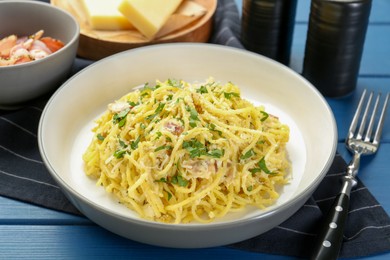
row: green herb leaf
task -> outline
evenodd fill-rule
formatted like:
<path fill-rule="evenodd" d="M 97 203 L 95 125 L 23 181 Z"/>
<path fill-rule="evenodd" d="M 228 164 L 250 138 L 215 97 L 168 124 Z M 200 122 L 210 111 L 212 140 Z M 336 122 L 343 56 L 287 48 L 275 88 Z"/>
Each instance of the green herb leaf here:
<path fill-rule="evenodd" d="M 203 155 L 206 155 L 207 153 L 206 147 L 199 141 L 196 139 L 194 138 L 189 141 L 184 141 L 182 145 L 183 148 L 187 150 L 190 154 L 191 159 L 192 158 L 199 157 Z"/>
<path fill-rule="evenodd" d="M 180 97 L 176 99 L 175 103 L 178 104 L 182 99 L 184 102 L 184 98 L 182 97 Z"/>
<path fill-rule="evenodd" d="M 168 79 L 168 81 L 167 81 L 169 85 L 177 88 L 182 88 L 183 84 L 180 80 L 172 79 Z"/>
<path fill-rule="evenodd" d="M 130 108 L 126 108 L 126 109 L 118 113 L 114 114 L 113 119 L 113 123 L 115 124 L 119 123 L 119 125 L 121 128 L 124 124 L 125 126 L 126 121 L 126 117 L 130 110 Z"/>
<path fill-rule="evenodd" d="M 134 150 L 138 148 L 138 145 L 140 141 L 141 136 L 138 136 L 136 140 L 131 142 L 130 146 L 132 150 L 133 149 Z"/>
<path fill-rule="evenodd" d="M 213 150 L 208 152 L 208 155 L 214 158 L 221 158 L 224 154 L 224 150 L 222 149 L 215 149 Z"/>
<path fill-rule="evenodd" d="M 162 136 L 162 133 L 159 131 L 157 132 L 156 133 L 157 137 L 154 139 L 157 140 Z"/>
<path fill-rule="evenodd" d="M 126 148 L 129 146 L 123 141 L 124 140 L 119 139 L 119 143 L 121 147 Z"/>
<path fill-rule="evenodd" d="M 166 191 L 167 193 L 167 198 L 168 202 L 172 197 L 172 194 L 170 192 Z"/>
<path fill-rule="evenodd" d="M 203 94 L 208 93 L 207 87 L 205 86 L 201 86 L 200 88 L 195 91 L 198 93 L 199 93 Z"/>
<path fill-rule="evenodd" d="M 248 170 L 253 174 L 263 171 L 259 168 L 253 168 Z"/>
<path fill-rule="evenodd" d="M 129 105 L 133 107 L 137 106 L 138 104 L 139 106 L 139 102 L 136 103 L 131 101 L 128 101 Z"/>
<path fill-rule="evenodd" d="M 253 174 L 255 174 L 255 173 L 263 171 L 264 173 L 269 174 L 273 174 L 273 172 L 272 172 L 268 169 L 266 165 L 265 159 L 263 156 L 260 161 L 257 164 L 258 168 L 253 168 L 248 170 Z"/>
<path fill-rule="evenodd" d="M 254 149 L 251 149 L 248 151 L 239 158 L 242 160 L 243 160 L 247 159 L 256 154 L 253 150 Z"/>
<path fill-rule="evenodd" d="M 171 146 L 167 145 L 163 145 L 158 147 L 154 150 L 155 152 L 166 149 L 167 150 L 171 150 L 174 148 Z"/>
<path fill-rule="evenodd" d="M 225 98 L 227 99 L 231 99 L 233 97 L 240 97 L 239 93 L 231 92 L 223 92 Z"/>
<path fill-rule="evenodd" d="M 155 182 L 159 182 L 168 183 L 167 179 L 163 177 L 158 180 L 155 180 Z"/>
<path fill-rule="evenodd" d="M 155 114 L 150 115 L 145 118 L 148 120 L 153 120 L 163 109 L 165 105 L 165 103 L 159 103 L 159 104 L 154 113 Z"/>
<path fill-rule="evenodd" d="M 263 171 L 267 174 L 271 174 L 272 172 L 267 168 L 266 163 L 264 157 L 258 162 L 258 165 L 261 169 Z"/>
<path fill-rule="evenodd" d="M 126 121 L 126 117 L 125 117 L 121 119 L 118 124 L 120 126 L 118 127 L 123 127 L 125 125 Z"/>
<path fill-rule="evenodd" d="M 263 114 L 263 117 L 259 120 L 262 122 L 264 122 L 269 116 L 269 114 L 263 111 L 259 111 Z"/>
<path fill-rule="evenodd" d="M 97 135 L 97 139 L 101 141 L 102 141 L 106 138 L 104 136 L 99 133 Z"/>
<path fill-rule="evenodd" d="M 209 130 L 217 132 L 221 137 L 222 135 L 222 131 L 218 130 L 216 130 L 216 126 L 212 123 L 210 124 L 207 125 L 207 126 Z"/>
<path fill-rule="evenodd" d="M 114 152 L 114 157 L 119 159 L 120 158 L 124 157 L 124 155 L 126 152 L 126 150 L 118 150 Z"/>
<path fill-rule="evenodd" d="M 174 184 L 178 185 L 182 187 L 186 187 L 188 185 L 188 181 L 185 179 L 180 175 L 176 175 L 172 177 L 171 182 L 173 184 Z"/>
<path fill-rule="evenodd" d="M 196 121 L 200 121 L 198 117 L 198 113 L 195 108 L 194 108 L 187 106 L 186 109 L 189 113 L 190 111 L 190 118 L 189 123 L 191 127 L 195 127 L 197 126 Z"/>

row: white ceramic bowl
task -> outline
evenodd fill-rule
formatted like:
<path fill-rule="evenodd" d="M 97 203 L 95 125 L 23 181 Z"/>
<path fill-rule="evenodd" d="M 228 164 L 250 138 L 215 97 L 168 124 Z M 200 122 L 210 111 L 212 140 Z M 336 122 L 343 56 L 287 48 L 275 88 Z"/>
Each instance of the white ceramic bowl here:
<path fill-rule="evenodd" d="M 63 41 L 65 45 L 63 48 L 43 59 L 16 65 L 0 67 L 0 109 L 10 109 L 20 107 L 26 102 L 54 90 L 62 84 L 69 75 L 77 51 L 79 36 L 79 26 L 76 20 L 69 14 L 58 8 L 45 3 L 34 1 L 0 1 L 0 39 L 13 34 L 20 36 L 30 35 L 40 30 L 44 30 L 44 36 L 49 36 Z"/>
<path fill-rule="evenodd" d="M 229 244 L 250 238 L 267 231 L 284 221 L 301 207 L 320 183 L 330 166 L 335 155 L 337 140 L 336 126 L 332 112 L 321 94 L 306 80 L 288 68 L 268 58 L 242 50 L 216 45 L 184 43 L 180 44 L 166 44 L 134 49 L 104 59 L 88 67 L 67 81 L 52 97 L 45 108 L 39 125 L 39 147 L 44 161 L 53 177 L 57 181 L 73 204 L 90 219 L 105 228 L 120 235 L 137 241 L 160 246 L 187 248 L 209 247 Z M 109 103 L 129 92 L 136 86 L 142 85 L 147 82 L 154 83 L 156 79 L 165 80 L 169 78 L 182 79 L 190 82 L 206 80 L 211 75 L 218 81 L 224 82 L 231 81 L 241 88 L 243 97 L 265 106 L 267 110 L 279 116 L 280 120 L 291 127 L 291 140 L 287 147 L 293 166 L 293 181 L 285 187 L 277 203 L 265 210 L 249 209 L 239 214 L 231 214 L 216 222 L 208 224 L 193 223 L 176 225 L 151 222 L 141 219 L 132 211 L 117 203 L 90 179 L 86 177 L 83 171 L 81 157 L 92 138 L 93 120 L 103 113 Z"/>

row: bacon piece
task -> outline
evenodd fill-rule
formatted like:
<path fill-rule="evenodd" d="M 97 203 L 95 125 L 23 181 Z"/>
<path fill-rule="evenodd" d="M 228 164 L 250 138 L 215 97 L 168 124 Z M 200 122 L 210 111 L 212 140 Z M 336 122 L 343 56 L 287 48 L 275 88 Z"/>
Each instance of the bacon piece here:
<path fill-rule="evenodd" d="M 164 125 L 165 129 L 166 129 L 173 134 L 179 136 L 183 131 L 184 130 L 182 126 L 173 122 L 170 121 L 168 122 Z"/>
<path fill-rule="evenodd" d="M 65 44 L 61 41 L 60 40 L 49 37 L 44 37 L 39 40 L 42 41 L 53 53 L 57 51 L 63 47 L 64 47 Z"/>

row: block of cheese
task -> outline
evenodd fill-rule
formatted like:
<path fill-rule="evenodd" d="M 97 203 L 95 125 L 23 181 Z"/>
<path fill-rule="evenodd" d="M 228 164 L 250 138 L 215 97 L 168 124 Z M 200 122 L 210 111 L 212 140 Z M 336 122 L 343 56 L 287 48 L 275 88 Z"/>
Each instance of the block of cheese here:
<path fill-rule="evenodd" d="M 81 1 L 88 16 L 88 21 L 92 29 L 99 30 L 121 30 L 134 29 L 134 26 L 130 23 L 128 19 L 119 12 L 118 7 L 122 0 L 83 0 Z"/>
<path fill-rule="evenodd" d="M 123 0 L 119 5 L 118 9 L 130 22 L 139 31 L 149 39 L 153 39 L 156 34 L 178 7 L 183 0 Z"/>
<path fill-rule="evenodd" d="M 165 24 L 158 32 L 154 38 L 160 38 L 171 33 L 179 30 L 192 23 L 207 13 L 207 9 L 194 1 L 190 0 L 183 0 L 183 1 L 176 11 L 177 12 L 173 13 Z"/>
<path fill-rule="evenodd" d="M 184 1 L 177 10 L 176 13 L 180 14 L 181 15 L 193 17 L 195 16 L 199 16 L 199 17 L 203 15 L 207 12 L 207 9 L 201 5 L 193 1 L 189 0 L 184 0 Z"/>

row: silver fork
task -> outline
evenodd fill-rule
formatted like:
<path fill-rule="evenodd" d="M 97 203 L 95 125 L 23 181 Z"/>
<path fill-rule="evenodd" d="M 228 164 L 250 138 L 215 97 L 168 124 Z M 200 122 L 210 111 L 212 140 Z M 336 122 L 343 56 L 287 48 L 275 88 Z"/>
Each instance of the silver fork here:
<path fill-rule="evenodd" d="M 376 153 L 378 149 L 383 128 L 387 105 L 389 100 L 390 93 L 387 93 L 377 124 L 375 132 L 373 133 L 381 94 L 377 94 L 372 110 L 370 119 L 369 117 L 372 104 L 374 93 L 370 93 L 364 109 L 363 106 L 366 94 L 366 90 L 364 90 L 349 129 L 348 135 L 346 139 L 346 146 L 353 155 L 352 159 L 346 170 L 346 174 L 343 178 L 343 182 L 342 189 L 336 198 L 328 214 L 325 219 L 321 230 L 318 236 L 311 259 L 322 259 L 326 260 L 337 259 L 342 243 L 344 225 L 348 214 L 349 200 L 351 189 L 355 187 L 357 183 L 356 176 L 359 169 L 361 156 L 366 155 L 371 155 Z M 360 120 L 360 125 L 357 130 L 357 127 Z M 369 120 L 367 129 L 367 120 Z M 363 110 L 363 115 L 361 115 Z"/>

